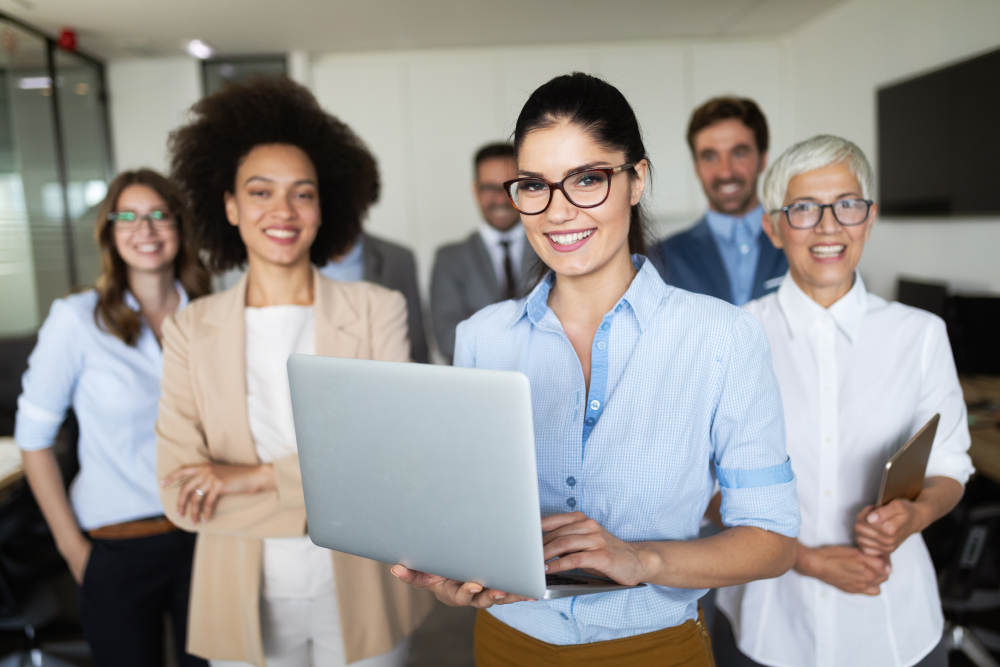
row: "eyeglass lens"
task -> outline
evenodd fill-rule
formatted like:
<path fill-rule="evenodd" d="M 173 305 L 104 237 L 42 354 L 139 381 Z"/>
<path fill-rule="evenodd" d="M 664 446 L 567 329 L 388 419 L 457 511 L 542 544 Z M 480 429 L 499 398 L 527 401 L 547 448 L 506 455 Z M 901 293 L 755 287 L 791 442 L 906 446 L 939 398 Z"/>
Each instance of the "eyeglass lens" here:
<path fill-rule="evenodd" d="M 155 210 L 147 214 L 140 216 L 134 212 L 130 211 L 124 211 L 113 213 L 111 217 L 117 229 L 130 230 L 137 229 L 143 220 L 148 220 L 154 228 L 160 230 L 171 229 L 174 225 L 173 217 L 167 212 L 160 210 Z"/>
<path fill-rule="evenodd" d="M 600 204 L 607 198 L 611 180 L 604 171 L 594 171 L 584 171 L 570 176 L 562 182 L 564 193 L 571 204 L 582 207 L 592 207 Z M 552 193 L 549 185 L 544 180 L 520 180 L 510 185 L 510 196 L 516 208 L 524 214 L 539 214 L 548 206 Z"/>
<path fill-rule="evenodd" d="M 868 201 L 861 199 L 844 199 L 829 205 L 823 205 L 813 202 L 798 202 L 789 206 L 787 212 L 789 223 L 793 228 L 806 229 L 817 226 L 821 220 L 824 208 L 830 207 L 836 219 L 840 224 L 848 226 L 861 224 L 868 218 L 869 206 Z"/>

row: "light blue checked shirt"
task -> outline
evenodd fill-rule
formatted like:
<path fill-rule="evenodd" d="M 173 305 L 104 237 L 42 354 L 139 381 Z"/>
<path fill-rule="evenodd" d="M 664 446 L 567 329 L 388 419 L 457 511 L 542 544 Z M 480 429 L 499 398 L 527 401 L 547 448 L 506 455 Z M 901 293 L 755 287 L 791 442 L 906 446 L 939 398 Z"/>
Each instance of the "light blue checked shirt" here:
<path fill-rule="evenodd" d="M 722 517 L 729 526 L 754 526 L 795 538 L 800 522 L 794 479 L 786 452 L 782 406 L 766 337 L 754 316 L 723 301 L 666 286 L 652 265 L 641 256 L 633 256 L 639 272 L 622 298 L 604 317 L 593 342 L 590 391 L 587 396 L 581 365 L 557 317 L 546 303 L 554 279 L 551 273 L 524 299 L 499 303 L 481 310 L 457 328 L 455 366 L 521 371 L 530 379 L 542 516 L 579 510 L 627 542 L 695 539 L 717 476 L 722 489 Z M 706 591 L 650 586 L 638 589 L 494 607 L 489 610 L 497 619 L 541 641 L 562 645 L 611 640 L 673 627 L 697 617 L 697 601 Z"/>

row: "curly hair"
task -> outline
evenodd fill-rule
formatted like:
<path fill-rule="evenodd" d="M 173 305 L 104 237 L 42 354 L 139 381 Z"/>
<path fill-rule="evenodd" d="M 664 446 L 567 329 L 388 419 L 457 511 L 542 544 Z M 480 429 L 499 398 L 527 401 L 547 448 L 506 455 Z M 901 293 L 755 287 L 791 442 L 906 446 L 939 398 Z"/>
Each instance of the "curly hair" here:
<path fill-rule="evenodd" d="M 176 186 L 159 173 L 149 169 L 121 172 L 110 184 L 105 198 L 99 207 L 95 230 L 95 239 L 100 250 L 102 269 L 95 286 L 98 297 L 94 313 L 95 323 L 130 346 L 136 346 L 142 327 L 140 315 L 125 303 L 125 293 L 129 287 L 127 266 L 118 251 L 114 236 L 114 224 L 108 217 L 116 208 L 122 192 L 131 185 L 142 185 L 154 190 L 163 198 L 176 221 L 179 245 L 178 253 L 174 261 L 174 274 L 192 300 L 211 292 L 211 279 L 208 271 L 198 256 L 198 249 L 193 237 L 190 216 L 184 204 L 184 200 Z"/>
<path fill-rule="evenodd" d="M 243 159 L 257 146 L 273 144 L 293 145 L 305 152 L 316 170 L 322 222 L 310 250 L 310 259 L 316 266 L 323 266 L 329 258 L 347 250 L 359 235 L 363 218 L 369 206 L 378 199 L 380 184 L 376 161 L 359 137 L 344 123 L 324 111 L 306 88 L 284 77 L 258 77 L 245 84 L 233 84 L 193 105 L 190 112 L 193 120 L 171 133 L 168 144 L 172 177 L 188 199 L 199 244 L 211 269 L 220 272 L 241 266 L 247 261 L 247 251 L 237 228 L 230 224 L 225 213 L 224 194 L 235 192 L 237 171 Z"/>

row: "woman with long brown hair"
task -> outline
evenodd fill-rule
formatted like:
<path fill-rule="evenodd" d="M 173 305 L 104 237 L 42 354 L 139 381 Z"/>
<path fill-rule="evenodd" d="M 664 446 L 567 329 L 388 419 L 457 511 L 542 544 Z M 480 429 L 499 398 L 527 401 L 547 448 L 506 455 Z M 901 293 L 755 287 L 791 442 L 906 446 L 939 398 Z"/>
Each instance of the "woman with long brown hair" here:
<path fill-rule="evenodd" d="M 122 172 L 111 184 L 99 211 L 95 235 L 102 257 L 102 270 L 95 288 L 55 301 L 38 335 L 18 403 L 15 439 L 22 451 L 26 476 L 58 546 L 81 590 L 80 600 L 83 628 L 97 665 L 157 665 L 163 662 L 163 614 L 171 613 L 180 663 L 186 667 L 207 664 L 185 652 L 188 599 L 195 536 L 179 530 L 163 516 L 155 470 L 156 446 L 155 425 L 160 394 L 161 326 L 166 317 L 210 291 L 210 275 L 198 257 L 181 196 L 169 180 L 151 169 Z M 67 492 L 51 445 L 70 406 L 79 420 L 79 470 Z"/>

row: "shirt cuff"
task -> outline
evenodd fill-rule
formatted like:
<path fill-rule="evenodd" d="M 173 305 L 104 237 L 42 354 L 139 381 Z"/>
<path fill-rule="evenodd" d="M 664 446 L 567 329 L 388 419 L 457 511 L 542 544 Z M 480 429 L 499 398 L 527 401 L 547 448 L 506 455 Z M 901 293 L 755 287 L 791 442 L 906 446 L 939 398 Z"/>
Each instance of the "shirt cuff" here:
<path fill-rule="evenodd" d="M 60 427 L 64 419 L 64 415 L 55 414 L 26 401 L 23 396 L 18 401 L 18 409 L 16 414 L 14 439 L 19 448 L 26 451 L 36 451 L 49 448 L 53 446 Z"/>
<path fill-rule="evenodd" d="M 716 474 L 720 486 L 733 489 L 754 488 L 783 484 L 792 481 L 794 477 L 789 458 L 784 463 L 764 468 L 754 469 L 735 469 L 723 468 L 716 466 Z"/>
<path fill-rule="evenodd" d="M 795 478 L 784 483 L 744 488 L 734 488 L 723 485 L 721 489 L 722 496 L 721 515 L 724 524 L 729 527 L 744 526 L 755 527 L 792 538 L 798 537 L 801 523 L 800 512 L 796 492 Z"/>

